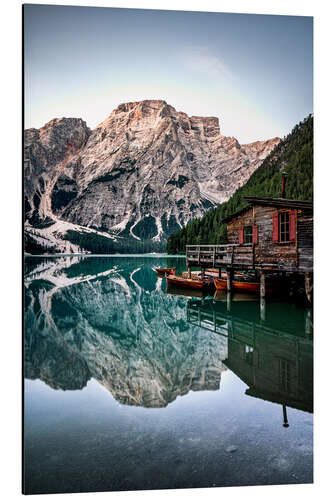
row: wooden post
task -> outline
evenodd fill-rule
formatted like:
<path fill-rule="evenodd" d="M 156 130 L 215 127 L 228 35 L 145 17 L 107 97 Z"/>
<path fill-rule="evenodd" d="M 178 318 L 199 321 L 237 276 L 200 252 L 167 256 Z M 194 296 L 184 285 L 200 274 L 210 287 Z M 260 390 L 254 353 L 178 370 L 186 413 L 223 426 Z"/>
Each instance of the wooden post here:
<path fill-rule="evenodd" d="M 313 333 L 313 326 L 312 315 L 312 311 L 311 309 L 307 309 L 305 313 L 305 332 L 306 338 L 311 338 Z"/>
<path fill-rule="evenodd" d="M 202 277 L 205 278 L 205 268 L 201 268 Z"/>
<path fill-rule="evenodd" d="M 265 271 L 261 270 L 260 273 L 260 296 L 261 298 L 265 298 L 266 294 L 266 275 Z"/>
<path fill-rule="evenodd" d="M 191 279 L 191 266 L 188 266 L 188 274 Z"/>
<path fill-rule="evenodd" d="M 283 404 L 283 427 L 288 428 L 289 426 L 287 416 L 287 411 L 286 406 L 287 405 Z"/>
<path fill-rule="evenodd" d="M 219 266 L 219 278 L 221 278 L 221 269 Z"/>
<path fill-rule="evenodd" d="M 227 291 L 230 292 L 231 292 L 232 288 L 233 273 L 233 269 L 229 269 L 228 271 L 227 269 Z"/>
<path fill-rule="evenodd" d="M 312 303 L 312 298 L 313 284 L 313 280 L 312 273 L 306 272 L 305 275 L 305 287 L 306 297 L 309 303 Z"/>
<path fill-rule="evenodd" d="M 227 292 L 227 311 L 230 312 L 231 310 L 231 293 L 229 292 Z"/>
<path fill-rule="evenodd" d="M 260 300 L 260 317 L 261 321 L 265 321 L 266 319 L 266 302 L 264 297 L 261 297 Z"/>

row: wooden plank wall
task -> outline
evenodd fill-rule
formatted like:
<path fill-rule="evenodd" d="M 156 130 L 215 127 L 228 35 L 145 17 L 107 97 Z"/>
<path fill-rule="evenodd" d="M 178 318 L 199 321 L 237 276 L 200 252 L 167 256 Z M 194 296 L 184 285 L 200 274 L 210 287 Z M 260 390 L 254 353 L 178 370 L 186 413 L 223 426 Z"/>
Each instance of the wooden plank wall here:
<path fill-rule="evenodd" d="M 276 207 L 260 206 L 254 206 L 249 208 L 246 212 L 236 217 L 227 224 L 227 229 L 228 243 L 239 244 L 239 229 L 245 226 L 254 224 L 258 226 L 258 243 L 255 247 L 255 264 L 260 265 L 277 265 L 282 270 L 290 271 L 299 270 L 307 270 L 312 271 L 313 262 L 312 237 L 313 215 L 300 210 L 297 211 L 297 225 L 298 241 L 290 243 L 274 243 L 272 238 L 273 232 L 273 214 L 280 209 Z M 298 247 L 298 259 L 297 256 L 297 245 Z"/>
<path fill-rule="evenodd" d="M 303 212 L 299 212 L 298 219 L 298 241 L 299 263 L 299 269 L 302 270 L 312 272 L 313 270 L 313 214 L 305 211 L 301 211 Z"/>
<path fill-rule="evenodd" d="M 228 243 L 233 244 L 239 244 L 239 235 L 238 230 L 244 226 L 254 224 L 253 214 L 253 210 L 251 206 L 251 208 L 242 214 L 228 222 L 227 227 L 227 233 Z"/>

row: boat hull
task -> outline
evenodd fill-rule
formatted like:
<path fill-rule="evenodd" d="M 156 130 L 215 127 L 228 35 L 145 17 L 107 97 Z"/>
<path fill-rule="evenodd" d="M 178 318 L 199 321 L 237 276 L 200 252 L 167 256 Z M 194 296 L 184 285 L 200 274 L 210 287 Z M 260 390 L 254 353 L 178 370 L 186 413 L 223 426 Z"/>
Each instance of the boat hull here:
<path fill-rule="evenodd" d="M 209 280 L 195 279 L 179 277 L 180 276 L 173 276 L 169 275 L 166 279 L 167 279 L 167 283 L 174 286 L 178 286 L 182 288 L 202 289 L 210 286 L 213 283 Z"/>
<path fill-rule="evenodd" d="M 176 268 L 155 268 L 156 273 L 161 276 L 170 275 L 175 275 L 175 272 Z"/>
<path fill-rule="evenodd" d="M 255 293 L 259 293 L 260 291 L 260 283 L 258 282 L 247 282 L 233 281 L 232 284 L 232 289 L 237 291 L 241 291 Z M 216 290 L 227 290 L 227 280 L 225 279 L 217 279 L 219 278 L 213 280 L 216 288 Z"/>
<path fill-rule="evenodd" d="M 233 280 L 232 283 L 232 291 L 244 292 L 260 294 L 260 283 L 258 282 L 241 281 Z M 214 279 L 215 287 L 217 291 L 227 291 L 227 280 L 222 278 L 223 279 Z M 266 294 L 273 294 L 281 292 L 281 287 L 279 283 L 270 283 L 266 288 Z"/>

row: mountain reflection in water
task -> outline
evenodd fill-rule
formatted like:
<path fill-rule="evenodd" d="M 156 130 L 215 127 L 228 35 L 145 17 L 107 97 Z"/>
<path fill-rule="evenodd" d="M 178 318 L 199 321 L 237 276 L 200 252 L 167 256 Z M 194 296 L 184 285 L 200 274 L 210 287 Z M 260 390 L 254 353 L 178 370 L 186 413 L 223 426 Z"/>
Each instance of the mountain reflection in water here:
<path fill-rule="evenodd" d="M 179 289 L 167 289 L 165 280 L 158 277 L 152 267 L 175 267 L 178 275 L 185 269 L 185 259 L 176 257 L 66 257 L 28 257 L 25 262 L 25 321 L 24 372 L 26 380 L 25 421 L 25 470 L 26 492 L 37 493 L 191 487 L 257 484 L 282 484 L 312 481 L 313 352 L 312 343 L 312 312 L 298 305 L 274 301 L 262 303 L 252 296 L 236 295 L 194 296 Z M 105 394 L 98 396 L 96 386 L 106 388 Z M 136 466 L 129 469 L 129 460 Z"/>
<path fill-rule="evenodd" d="M 118 401 L 124 404 L 148 407 L 164 407 L 178 396 L 193 391 L 219 389 L 221 373 L 224 368 L 222 362 L 227 356 L 227 339 L 209 334 L 199 327 L 192 327 L 187 323 L 183 300 L 166 294 L 162 289 L 162 281 L 152 269 L 157 259 L 151 259 L 134 269 L 127 265 L 125 258 L 113 259 L 117 262 L 110 269 L 110 260 L 106 258 L 71 258 L 60 258 L 52 261 L 50 266 L 47 261 L 26 275 L 26 314 L 25 377 L 32 379 L 39 378 L 55 389 L 82 389 L 92 377 L 105 386 Z"/>

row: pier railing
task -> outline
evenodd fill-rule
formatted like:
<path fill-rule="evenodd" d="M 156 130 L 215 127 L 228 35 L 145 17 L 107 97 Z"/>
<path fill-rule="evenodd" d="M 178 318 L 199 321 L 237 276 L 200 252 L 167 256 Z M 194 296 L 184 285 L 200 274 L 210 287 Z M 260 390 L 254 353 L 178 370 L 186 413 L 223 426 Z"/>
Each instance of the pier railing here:
<path fill-rule="evenodd" d="M 252 243 L 239 245 L 240 244 L 210 245 L 186 245 L 186 257 L 188 265 L 193 266 L 205 267 L 210 266 L 214 267 L 233 266 L 254 266 L 255 257 L 254 246 Z"/>

